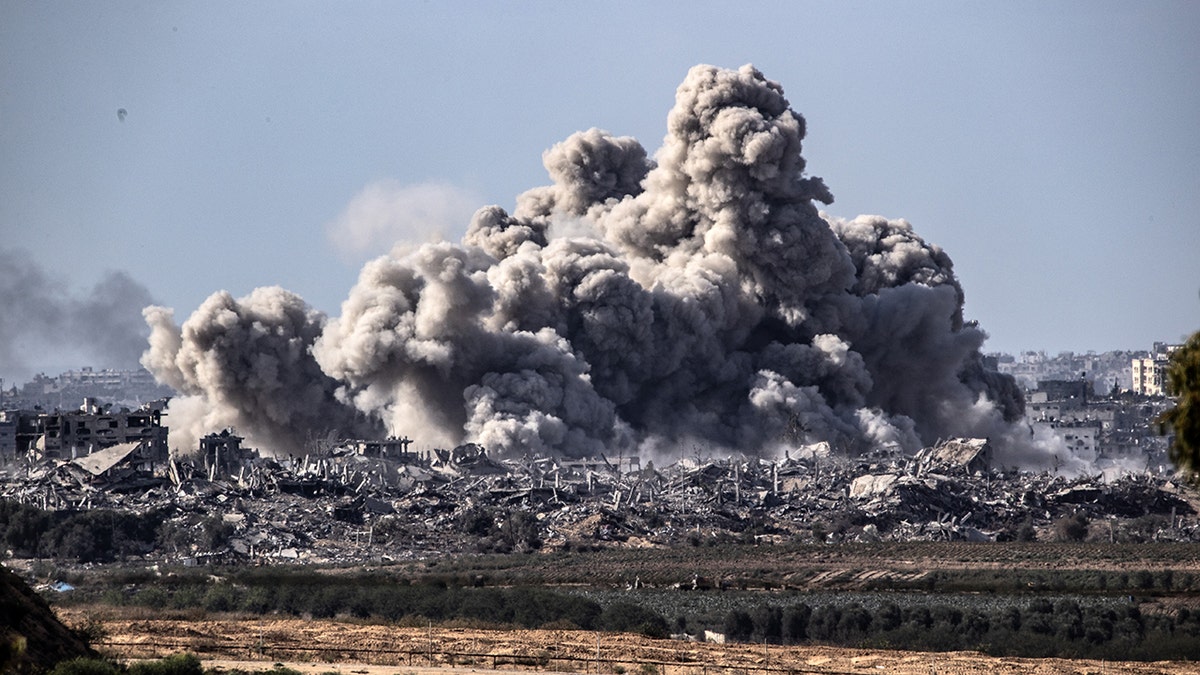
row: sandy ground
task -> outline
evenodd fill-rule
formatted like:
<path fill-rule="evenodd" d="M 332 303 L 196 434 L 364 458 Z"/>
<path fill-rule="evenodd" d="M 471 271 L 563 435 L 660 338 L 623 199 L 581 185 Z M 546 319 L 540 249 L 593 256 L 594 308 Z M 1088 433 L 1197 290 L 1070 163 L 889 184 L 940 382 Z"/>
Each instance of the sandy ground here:
<path fill-rule="evenodd" d="M 995 658 L 972 652 L 930 653 L 801 646 L 727 645 L 651 639 L 634 635 L 561 630 L 483 630 L 463 628 L 404 627 L 343 621 L 236 617 L 198 620 L 85 615 L 77 610 L 61 613 L 68 625 L 90 619 L 101 624 L 105 636 L 100 649 L 120 658 L 151 658 L 186 651 L 196 654 L 210 667 L 251 672 L 269 670 L 278 662 L 303 673 L 355 675 L 415 675 L 441 673 L 519 673 L 540 672 L 684 675 L 724 672 L 757 673 L 894 673 L 899 675 L 971 673 L 1057 675 L 1099 675 L 1110 673 L 1165 674 L 1200 673 L 1200 664 L 1168 662 L 1143 663 L 1050 659 Z"/>

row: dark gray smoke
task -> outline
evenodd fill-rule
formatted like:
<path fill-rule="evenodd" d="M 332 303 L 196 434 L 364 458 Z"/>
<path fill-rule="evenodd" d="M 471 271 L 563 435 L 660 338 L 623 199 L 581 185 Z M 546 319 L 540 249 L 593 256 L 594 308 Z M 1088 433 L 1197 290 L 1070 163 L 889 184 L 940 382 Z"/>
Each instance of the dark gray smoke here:
<path fill-rule="evenodd" d="M 153 301 L 147 289 L 123 272 L 109 272 L 87 293 L 77 294 L 51 278 L 26 255 L 18 251 L 0 248 L 0 374 L 30 375 L 34 365 L 42 362 L 51 354 L 70 354 L 83 363 L 115 368 L 132 368 L 137 366 L 140 354 L 145 347 L 148 331 L 141 314 L 141 309 Z"/>
<path fill-rule="evenodd" d="M 495 205 L 478 210 L 461 244 L 428 244 L 367 263 L 337 318 L 324 325 L 296 297 L 274 288 L 238 302 L 218 293 L 179 329 L 161 309 L 147 315 L 156 331 L 144 363 L 166 381 L 202 397 L 213 419 L 232 420 L 282 441 L 281 430 L 344 423 L 351 409 L 384 421 L 392 431 L 435 444 L 475 441 L 501 453 L 549 452 L 570 456 L 691 443 L 761 453 L 823 440 L 851 453 L 882 445 L 911 451 L 948 435 L 991 436 L 1014 461 L 1041 461 L 1018 424 L 1024 405 L 1012 379 L 984 370 L 979 350 L 987 335 L 963 318 L 963 292 L 946 253 L 920 239 L 906 222 L 866 216 L 847 221 L 824 216 L 813 203 L 833 201 L 822 180 L 805 174 L 803 117 L 791 110 L 781 87 L 748 65 L 736 71 L 697 65 L 679 88 L 662 147 L 651 160 L 639 142 L 594 129 L 576 134 L 544 153 L 552 184 L 522 194 L 512 215 Z M 275 309 L 260 318 L 267 295 Z"/>

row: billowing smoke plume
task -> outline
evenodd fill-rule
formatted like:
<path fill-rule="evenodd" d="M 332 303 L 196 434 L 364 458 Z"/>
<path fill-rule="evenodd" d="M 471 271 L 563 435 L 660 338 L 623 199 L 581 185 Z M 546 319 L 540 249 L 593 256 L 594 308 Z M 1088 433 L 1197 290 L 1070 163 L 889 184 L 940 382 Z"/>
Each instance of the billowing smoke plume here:
<path fill-rule="evenodd" d="M 147 289 L 123 272 L 109 272 L 88 292 L 78 295 L 52 279 L 25 254 L 0 247 L 0 367 L 0 375 L 26 376 L 51 353 L 70 354 L 81 362 L 116 368 L 135 368 L 146 343 L 147 329 L 141 317 L 141 309 L 153 301 Z"/>
<path fill-rule="evenodd" d="M 237 301 L 224 291 L 213 294 L 179 329 L 174 323 L 171 310 L 151 305 L 144 310 L 146 321 L 151 327 L 150 344 L 141 361 L 161 381 L 185 395 L 170 404 L 172 435 L 192 444 L 202 434 L 229 426 L 245 431 L 250 440 L 267 448 L 300 451 L 308 441 L 326 433 L 379 432 L 362 417 L 333 398 L 336 383 L 324 374 L 312 359 L 311 346 L 323 328 L 324 316 L 308 307 L 301 298 L 278 287 L 256 289 L 251 295 Z"/>
<path fill-rule="evenodd" d="M 881 446 L 912 450 L 949 436 L 990 436 L 1000 444 L 1001 461 L 1037 461 L 1027 427 L 1016 424 L 1024 405 L 1012 379 L 985 370 L 979 350 L 986 335 L 963 317 L 963 292 L 946 253 L 917 236 L 907 222 L 866 216 L 847 221 L 824 216 L 813 202 L 832 203 L 832 195 L 820 179 L 806 175 L 802 149 L 806 122 L 788 106 L 781 87 L 749 66 L 733 71 L 698 65 L 679 88 L 663 145 L 652 160 L 639 142 L 594 129 L 576 134 L 544 153 L 552 184 L 522 194 L 512 215 L 495 205 L 477 211 L 461 244 L 426 244 L 367 263 L 338 316 L 326 325 L 296 297 L 272 288 L 238 301 L 217 293 L 178 330 L 163 309 L 148 312 L 155 332 L 145 363 L 165 381 L 205 399 L 211 424 L 231 421 L 277 443 L 299 430 L 353 423 L 352 410 L 385 423 L 390 430 L 438 445 L 473 440 L 501 453 L 548 452 L 571 456 L 691 443 L 761 453 L 822 440 L 851 453 Z"/>

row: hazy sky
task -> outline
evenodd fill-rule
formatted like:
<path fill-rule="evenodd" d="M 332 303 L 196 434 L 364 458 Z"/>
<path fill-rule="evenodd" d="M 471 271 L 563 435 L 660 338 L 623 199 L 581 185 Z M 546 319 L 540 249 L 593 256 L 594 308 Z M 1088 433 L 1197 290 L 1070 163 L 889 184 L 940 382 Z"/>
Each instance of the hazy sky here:
<path fill-rule="evenodd" d="M 398 237 L 422 242 L 438 232 L 457 241 L 476 207 L 494 203 L 511 210 L 517 193 L 548 182 L 540 154 L 575 131 L 595 127 L 638 138 L 652 153 L 659 146 L 676 87 L 694 63 L 734 67 L 750 62 L 779 83 L 808 122 L 807 170 L 823 178 L 837 199 L 826 211 L 843 217 L 869 213 L 908 219 L 920 235 L 949 252 L 966 293 L 966 313 L 992 335 L 984 351 L 1145 349 L 1155 340 L 1177 341 L 1200 326 L 1200 2 L 689 3 L 475 2 L 0 2 L 0 255 L 59 282 L 55 297 L 82 299 L 113 270 L 125 272 L 184 320 L 213 290 L 245 295 L 258 286 L 279 284 L 336 316 L 363 260 L 387 252 Z M 27 335 L 22 349 L 0 350 L 0 374 L 80 364 L 37 347 Z M 0 340 L 21 326 L 11 298 L 1 298 Z"/>

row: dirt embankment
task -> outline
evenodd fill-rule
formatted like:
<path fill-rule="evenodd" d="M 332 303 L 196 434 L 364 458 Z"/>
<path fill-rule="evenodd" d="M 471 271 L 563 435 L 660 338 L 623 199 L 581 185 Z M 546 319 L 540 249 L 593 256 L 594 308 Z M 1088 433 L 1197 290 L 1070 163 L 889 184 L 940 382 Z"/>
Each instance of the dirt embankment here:
<path fill-rule="evenodd" d="M 0 672 L 9 673 L 41 671 L 50 668 L 58 659 L 92 655 L 91 651 L 82 639 L 61 622 L 46 602 L 18 576 L 4 566 L 0 566 Z"/>
<path fill-rule="evenodd" d="M 62 611 L 65 622 L 99 621 L 106 635 L 101 650 L 123 658 L 155 657 L 183 651 L 195 653 L 212 666 L 267 671 L 277 662 L 306 673 L 349 672 L 358 675 L 385 675 L 456 672 L 564 672 L 587 673 L 655 672 L 664 675 L 706 675 L 716 669 L 749 674 L 779 672 L 820 673 L 891 673 L 895 674 L 964 673 L 1072 675 L 1111 673 L 1166 674 L 1199 672 L 1195 663 L 1124 663 L 1055 659 L 994 658 L 976 653 L 926 653 L 803 646 L 731 645 L 650 639 L 634 635 L 568 630 L 484 630 L 461 628 L 409 627 L 326 620 L 258 618 L 171 618 L 74 609 Z"/>

